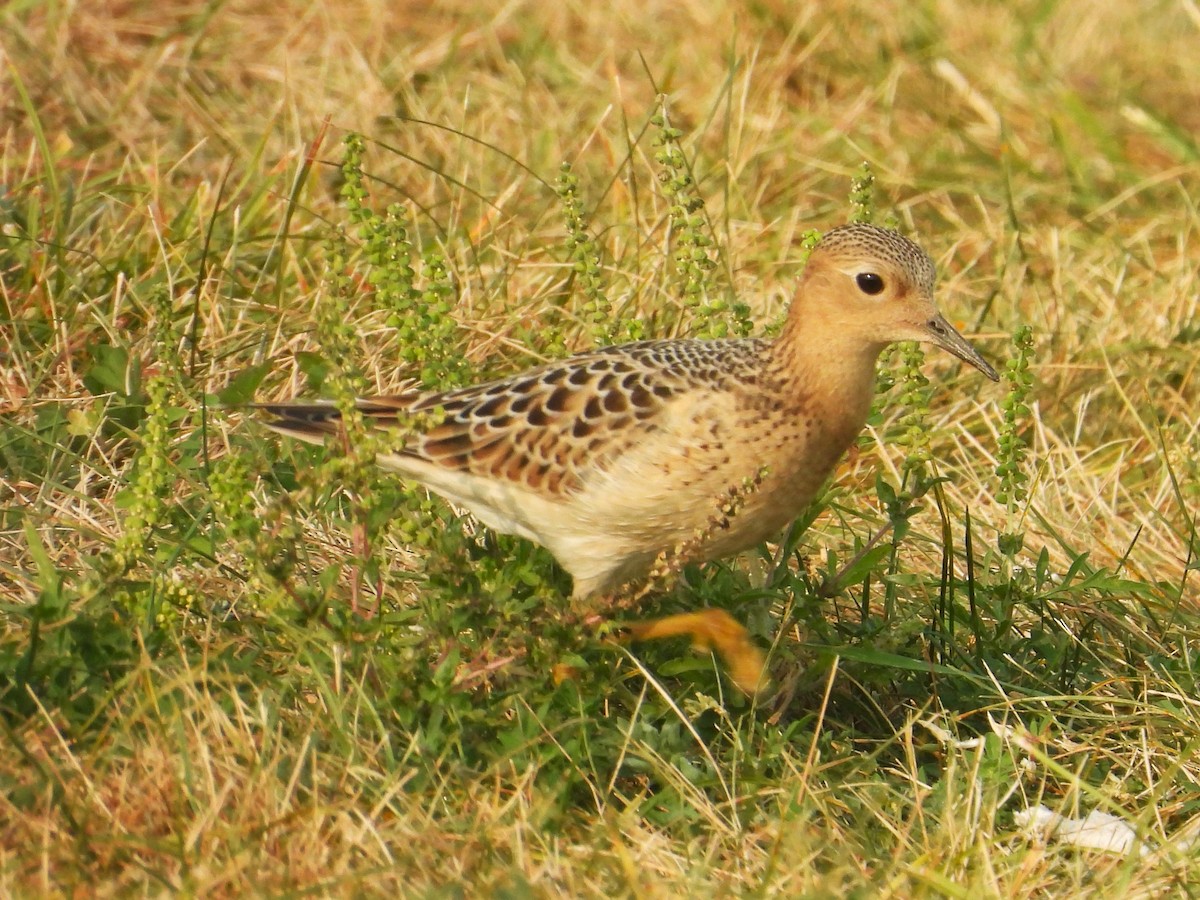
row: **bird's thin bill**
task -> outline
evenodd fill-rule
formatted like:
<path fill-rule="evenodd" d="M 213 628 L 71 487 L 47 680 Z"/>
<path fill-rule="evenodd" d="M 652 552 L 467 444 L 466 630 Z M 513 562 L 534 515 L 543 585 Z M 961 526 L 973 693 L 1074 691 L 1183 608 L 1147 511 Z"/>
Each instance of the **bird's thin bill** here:
<path fill-rule="evenodd" d="M 931 341 L 980 371 L 993 381 L 999 381 L 999 374 L 958 331 L 943 317 L 939 315 L 927 323 L 927 328 Z"/>

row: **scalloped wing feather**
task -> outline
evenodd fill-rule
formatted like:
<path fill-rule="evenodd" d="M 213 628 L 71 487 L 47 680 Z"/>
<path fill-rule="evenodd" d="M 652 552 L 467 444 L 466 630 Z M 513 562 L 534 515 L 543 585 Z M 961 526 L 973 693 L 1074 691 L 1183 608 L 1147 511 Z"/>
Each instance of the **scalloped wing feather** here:
<path fill-rule="evenodd" d="M 405 457 L 430 462 L 443 469 L 511 483 L 545 498 L 559 498 L 579 489 L 591 472 L 605 470 L 610 463 L 655 430 L 665 408 L 682 393 L 725 388 L 727 379 L 752 370 L 761 358 L 761 341 L 650 341 L 581 354 L 513 377 L 476 386 L 429 394 L 416 390 L 360 400 L 357 406 L 369 423 L 378 428 L 401 428 L 410 415 L 441 410 L 442 421 L 427 430 L 408 435 L 390 465 L 402 470 Z M 276 431 L 317 443 L 340 429 L 338 410 L 326 404 L 264 404 L 260 407 L 278 417 L 267 424 Z"/>

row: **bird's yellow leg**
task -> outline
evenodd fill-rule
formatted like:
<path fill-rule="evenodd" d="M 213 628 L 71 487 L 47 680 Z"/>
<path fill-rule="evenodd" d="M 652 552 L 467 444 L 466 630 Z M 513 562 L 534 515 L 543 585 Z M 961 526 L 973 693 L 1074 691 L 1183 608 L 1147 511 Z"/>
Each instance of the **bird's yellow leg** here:
<path fill-rule="evenodd" d="M 629 638 L 636 641 L 654 640 L 685 635 L 690 637 L 694 647 L 714 650 L 725 665 L 734 684 L 748 695 L 754 696 L 764 691 L 770 685 L 765 670 L 765 656 L 754 643 L 746 629 L 723 609 L 705 609 L 700 611 L 678 614 L 648 621 L 631 623 L 624 626 Z"/>

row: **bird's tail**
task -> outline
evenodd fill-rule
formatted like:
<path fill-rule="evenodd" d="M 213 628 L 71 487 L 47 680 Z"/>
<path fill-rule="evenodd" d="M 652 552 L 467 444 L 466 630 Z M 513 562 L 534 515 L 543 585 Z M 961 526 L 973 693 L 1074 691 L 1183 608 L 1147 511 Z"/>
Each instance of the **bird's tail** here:
<path fill-rule="evenodd" d="M 311 443 L 321 444 L 327 436 L 337 434 L 341 427 L 342 413 L 332 402 L 308 402 L 304 403 L 276 403 L 248 404 L 247 408 L 263 412 L 272 417 L 263 422 L 267 428 L 283 435 Z"/>
<path fill-rule="evenodd" d="M 322 443 L 327 436 L 338 434 L 341 429 L 342 413 L 332 401 L 248 404 L 246 408 L 261 411 L 272 417 L 263 423 L 270 429 L 284 435 L 311 443 Z M 356 399 L 356 407 L 371 424 L 377 427 L 398 426 L 414 400 L 414 395 L 410 394 Z"/>

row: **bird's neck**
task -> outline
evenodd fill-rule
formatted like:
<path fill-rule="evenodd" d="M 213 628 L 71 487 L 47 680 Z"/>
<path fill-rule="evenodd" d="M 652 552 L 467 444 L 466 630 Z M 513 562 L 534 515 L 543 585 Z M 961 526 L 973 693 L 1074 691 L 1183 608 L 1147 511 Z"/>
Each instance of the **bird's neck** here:
<path fill-rule="evenodd" d="M 786 385 L 791 385 L 806 406 L 820 408 L 813 410 L 832 427 L 849 432 L 852 438 L 861 429 L 869 413 L 876 379 L 876 361 L 886 345 L 866 340 L 839 327 L 837 323 L 791 316 L 772 347 L 771 365 L 777 377 Z"/>

